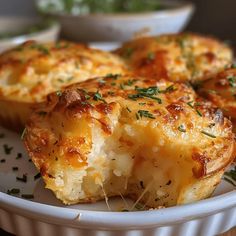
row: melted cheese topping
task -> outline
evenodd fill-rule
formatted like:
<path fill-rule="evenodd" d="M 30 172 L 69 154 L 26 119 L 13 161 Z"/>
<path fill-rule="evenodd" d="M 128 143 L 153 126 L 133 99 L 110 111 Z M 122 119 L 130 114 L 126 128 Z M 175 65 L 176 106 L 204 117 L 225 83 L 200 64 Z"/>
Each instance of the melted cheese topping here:
<path fill-rule="evenodd" d="M 0 55 L 0 98 L 6 100 L 16 100 L 19 102 L 41 102 L 51 92 L 59 90 L 64 87 L 73 83 L 83 81 L 87 79 L 112 73 L 118 74 L 127 72 L 123 63 L 123 62 L 116 56 L 106 52 L 94 49 L 91 49 L 84 45 L 66 42 L 51 43 L 45 44 L 40 44 L 33 41 L 29 41 Z"/>
<path fill-rule="evenodd" d="M 161 78 L 165 78 L 172 81 L 187 81 L 198 82 L 199 80 L 203 80 L 220 71 L 224 70 L 225 66 L 230 65 L 233 59 L 232 52 L 229 47 L 213 38 L 200 36 L 198 35 L 186 33 L 181 34 L 165 35 L 154 37 L 149 37 L 137 39 L 126 43 L 119 49 L 115 52 L 119 55 L 125 59 L 125 60 L 135 72 L 139 76 L 153 77 L 157 79 Z"/>
<path fill-rule="evenodd" d="M 232 118 L 236 119 L 236 69 L 232 68 L 233 69 L 228 69 L 220 73 L 201 84 L 199 86 L 199 90 L 200 94 L 207 98 L 209 100 L 218 107 L 222 109 L 225 114 L 226 115 Z"/>
<path fill-rule="evenodd" d="M 48 97 L 48 101 L 35 111 L 28 122 L 24 139 L 28 151 L 34 163 L 41 173 L 46 183 L 46 187 L 54 191 L 57 197 L 67 204 L 100 200 L 112 196 L 127 195 L 152 207 L 156 207 L 161 205 L 168 206 L 196 201 L 209 196 L 219 182 L 224 170 L 233 159 L 234 138 L 230 121 L 222 116 L 222 112 L 198 98 L 192 89 L 186 85 L 169 82 L 162 80 L 158 81 L 151 79 L 127 76 L 114 75 L 109 77 L 90 80 L 67 87 L 64 92 L 57 94 L 53 93 Z"/>

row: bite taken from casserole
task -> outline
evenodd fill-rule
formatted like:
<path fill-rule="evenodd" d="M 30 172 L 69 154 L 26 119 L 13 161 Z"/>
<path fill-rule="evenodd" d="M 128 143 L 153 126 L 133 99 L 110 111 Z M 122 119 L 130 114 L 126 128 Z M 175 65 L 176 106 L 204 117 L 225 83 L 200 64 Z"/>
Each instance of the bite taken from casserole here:
<path fill-rule="evenodd" d="M 28 121 L 24 137 L 24 141 L 29 154 L 44 179 L 47 188 L 52 190 L 58 198 L 66 204 L 73 204 L 85 202 L 93 202 L 115 196 L 126 196 L 149 207 L 168 206 L 178 205 L 193 202 L 208 197 L 212 193 L 219 182 L 225 169 L 232 162 L 234 147 L 234 136 L 232 132 L 231 122 L 223 116 L 220 110 L 211 106 L 208 102 L 198 99 L 194 91 L 188 85 L 169 82 L 164 80 L 157 81 L 153 79 L 114 75 L 106 76 L 75 84 L 66 88 L 63 92 L 59 91 L 48 96 L 47 101 L 37 108 Z"/>
<path fill-rule="evenodd" d="M 45 100 L 47 95 L 64 87 L 77 82 L 83 81 L 89 78 L 100 76 L 104 76 L 110 73 L 125 73 L 126 69 L 122 60 L 108 52 L 90 48 L 85 45 L 62 41 L 55 43 L 38 43 L 34 41 L 29 41 L 5 52 L 0 55 L 0 121 L 1 125 L 18 131 L 23 129 L 25 123 L 31 111 L 32 106 Z"/>
<path fill-rule="evenodd" d="M 223 70 L 232 63 L 233 57 L 233 53 L 229 46 L 222 42 L 214 38 L 191 33 L 179 33 L 181 34 L 160 35 L 162 36 L 140 38 L 124 43 L 115 53 L 121 56 L 138 76 L 143 76 L 152 77 L 157 79 L 164 78 L 174 82 L 184 82 L 186 81 L 194 83 L 204 80 Z"/>

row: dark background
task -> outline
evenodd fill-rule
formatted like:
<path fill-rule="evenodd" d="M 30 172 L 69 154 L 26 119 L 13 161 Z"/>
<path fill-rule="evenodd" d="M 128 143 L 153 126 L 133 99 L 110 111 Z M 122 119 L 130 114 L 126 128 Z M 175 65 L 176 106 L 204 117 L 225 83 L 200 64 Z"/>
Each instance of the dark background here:
<path fill-rule="evenodd" d="M 222 39 L 228 39 L 236 42 L 236 26 L 235 28 L 236 20 L 236 0 L 189 0 L 195 3 L 196 7 L 196 11 L 187 29 L 187 30 L 192 31 L 198 32 L 206 34 L 214 35 Z M 34 5 L 35 0 L 0 0 L 0 16 L 7 15 L 33 15 L 38 14 Z M 236 45 L 236 43 L 233 44 Z"/>
<path fill-rule="evenodd" d="M 196 4 L 196 10 L 194 15 L 190 23 L 187 28 L 187 30 L 201 33 L 206 34 L 214 35 L 224 40 L 230 40 L 235 47 L 236 45 L 236 0 L 190 0 Z M 36 15 L 38 11 L 36 11 L 33 0 L 0 0 L 0 16 L 7 15 Z M 11 234 L 5 234 L 0 228 L 0 235 L 2 236 Z"/>

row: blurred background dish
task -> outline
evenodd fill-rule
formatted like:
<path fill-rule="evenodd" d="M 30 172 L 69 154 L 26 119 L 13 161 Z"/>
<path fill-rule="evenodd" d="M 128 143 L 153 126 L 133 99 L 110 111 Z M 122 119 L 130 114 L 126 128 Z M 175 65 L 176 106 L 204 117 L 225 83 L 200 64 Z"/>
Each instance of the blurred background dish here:
<path fill-rule="evenodd" d="M 1 16 L 0 19 L 0 52 L 23 42 L 27 40 L 36 40 L 40 42 L 56 41 L 58 37 L 60 29 L 59 24 L 53 21 L 45 20 L 40 18 L 34 17 L 21 17 L 17 16 L 13 17 Z"/>
<path fill-rule="evenodd" d="M 85 0 L 63 0 L 59 1 L 51 0 L 38 0 L 37 5 L 40 12 L 46 15 L 55 17 L 60 23 L 62 27 L 62 36 L 70 40 L 86 42 L 105 41 L 125 41 L 140 36 L 153 35 L 157 35 L 169 33 L 176 33 L 181 31 L 187 25 L 194 11 L 194 4 L 184 1 L 176 1 L 170 0 L 166 1 L 150 0 L 146 1 L 142 0 L 120 0 L 116 1 L 108 0 L 103 1 Z"/>

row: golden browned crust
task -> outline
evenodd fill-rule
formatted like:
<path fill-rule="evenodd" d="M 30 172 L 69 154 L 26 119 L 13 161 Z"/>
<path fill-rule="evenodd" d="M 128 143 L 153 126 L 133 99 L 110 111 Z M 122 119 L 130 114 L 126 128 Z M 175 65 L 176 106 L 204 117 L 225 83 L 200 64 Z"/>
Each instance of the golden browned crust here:
<path fill-rule="evenodd" d="M 48 97 L 48 101 L 35 111 L 28 122 L 24 139 L 28 151 L 33 161 L 45 180 L 46 187 L 54 191 L 57 197 L 67 204 L 103 199 L 105 195 L 112 196 L 121 194 L 139 197 L 145 189 L 144 199 L 149 206 L 167 205 L 167 206 L 195 201 L 206 197 L 212 192 L 219 181 L 223 171 L 233 159 L 234 138 L 230 121 L 222 116 L 222 112 L 209 103 L 199 99 L 189 86 L 160 80 L 126 76 L 111 75 L 107 77 L 90 80 L 67 87 L 64 92 L 53 93 Z"/>
<path fill-rule="evenodd" d="M 68 42 L 63 42 L 40 44 L 34 41 L 29 41 L 0 55 L 0 101 L 1 101 L 9 106 L 6 112 L 1 109 L 0 114 L 0 120 L 6 120 L 1 124 L 21 129 L 26 120 L 22 119 L 21 120 L 20 128 L 16 117 L 14 122 L 13 113 L 16 112 L 15 108 L 20 102 L 24 107 L 28 105 L 28 111 L 23 115 L 19 113 L 15 116 L 27 117 L 31 106 L 36 103 L 43 101 L 49 93 L 56 91 L 70 84 L 86 80 L 86 79 L 98 76 L 104 76 L 110 73 L 126 73 L 126 68 L 123 62 L 116 56 L 104 51 L 89 48 L 85 45 Z M 11 120 L 8 125 L 6 114 L 2 113 L 6 113 L 10 115 L 9 120 Z"/>
<path fill-rule="evenodd" d="M 224 114 L 229 117 L 233 118 L 235 121 L 236 117 L 236 69 L 234 68 L 230 68 L 205 81 L 200 84 L 198 90 L 199 93 L 210 101 L 218 107 L 223 110 Z"/>
<path fill-rule="evenodd" d="M 188 81 L 195 82 L 200 80 L 204 80 L 220 71 L 224 70 L 224 68 L 232 63 L 233 56 L 230 48 L 223 43 L 211 37 L 200 36 L 200 35 L 189 33 L 180 33 L 182 34 L 164 35 L 153 37 L 147 37 L 133 40 L 124 44 L 121 48 L 116 51 L 116 53 L 125 59 L 125 60 L 138 76 L 150 76 L 158 79 L 163 78 L 173 81 L 179 81 L 177 82 Z"/>

